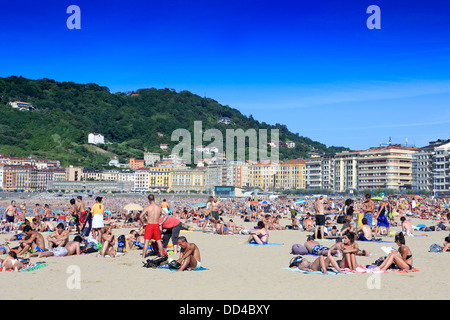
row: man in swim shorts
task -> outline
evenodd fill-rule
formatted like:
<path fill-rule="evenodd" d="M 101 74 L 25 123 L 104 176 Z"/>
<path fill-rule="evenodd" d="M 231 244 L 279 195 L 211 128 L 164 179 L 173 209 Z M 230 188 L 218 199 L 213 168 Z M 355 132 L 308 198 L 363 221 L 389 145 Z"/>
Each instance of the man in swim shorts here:
<path fill-rule="evenodd" d="M 308 235 L 307 240 L 304 245 L 307 249 L 310 254 L 317 255 L 327 255 L 328 253 L 329 248 L 321 245 L 316 241 L 314 240 L 313 236 L 309 236 Z"/>
<path fill-rule="evenodd" d="M 145 259 L 148 248 L 149 242 L 152 239 L 156 241 L 160 255 L 164 254 L 163 245 L 161 239 L 161 226 L 164 224 L 168 217 L 162 210 L 160 206 L 155 203 L 155 198 L 153 194 L 149 194 L 148 197 L 149 204 L 142 212 L 140 216 L 140 220 L 143 225 L 145 225 L 144 242 L 144 246 L 142 256 Z M 160 223 L 159 219 L 162 215 L 163 219 Z"/>
<path fill-rule="evenodd" d="M 186 269 L 197 270 L 201 268 L 201 261 L 199 249 L 194 243 L 188 243 L 186 237 L 182 236 L 177 239 L 178 245 L 181 249 L 179 259 L 176 261 L 181 265 L 177 272 L 182 271 Z"/>
<path fill-rule="evenodd" d="M 7 206 L 3 214 L 2 219 L 6 219 L 6 221 L 9 227 L 9 232 L 11 232 L 12 231 L 14 227 L 15 215 L 17 214 L 17 210 L 16 203 L 13 199 L 10 204 L 10 205 Z"/>

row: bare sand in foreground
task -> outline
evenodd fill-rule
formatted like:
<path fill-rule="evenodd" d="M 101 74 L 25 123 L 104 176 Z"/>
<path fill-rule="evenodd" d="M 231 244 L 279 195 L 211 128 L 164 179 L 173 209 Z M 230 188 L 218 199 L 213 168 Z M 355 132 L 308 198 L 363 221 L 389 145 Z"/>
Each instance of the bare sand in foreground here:
<path fill-rule="evenodd" d="M 412 250 L 415 268 L 420 272 L 400 274 L 393 272 L 378 275 L 377 279 L 371 274 L 328 275 L 306 274 L 284 270 L 293 256 L 290 252 L 293 244 L 297 243 L 304 244 L 307 232 L 288 230 L 270 231 L 270 242 L 285 244 L 274 246 L 255 246 L 242 244 L 249 237 L 241 235 L 222 236 L 197 232 L 183 232 L 189 241 L 197 244 L 201 252 L 202 265 L 210 270 L 202 271 L 188 271 L 176 273 L 168 270 L 142 268 L 141 250 L 130 250 L 123 256 L 112 258 L 97 258 L 96 253 L 80 256 L 39 258 L 31 258 L 31 262 L 45 260 L 48 266 L 34 271 L 17 273 L 9 272 L 2 273 L 3 299 L 139 299 L 164 300 L 170 299 L 183 300 L 231 300 L 342 299 L 446 299 L 450 288 L 450 271 L 448 267 L 450 259 L 450 253 L 428 253 L 429 246 L 434 243 L 442 244 L 449 232 L 414 232 L 418 234 L 426 234 L 428 237 L 406 237 L 406 243 Z M 357 257 L 357 263 L 363 265 L 370 264 L 385 254 L 380 248 L 384 246 L 398 247 L 393 243 L 370 243 L 357 241 L 359 247 L 367 249 L 375 255 L 368 257 Z M 80 272 L 80 289 L 70 289 L 74 275 L 72 265 Z M 114 235 L 128 234 L 131 229 L 114 229 Z M 430 221 L 413 219 L 413 224 L 423 223 L 430 225 Z M 335 241 L 318 241 L 325 246 L 331 246 Z M 289 224 L 289 219 L 282 219 L 282 225 Z M 250 229 L 255 223 L 243 223 Z M 393 227 L 391 231 L 398 231 L 400 227 Z M 2 241 L 9 235 L 2 234 Z M 312 256 L 305 256 L 311 260 L 316 259 Z M 393 237 L 382 239 L 393 241 Z M 12 242 L 11 247 L 18 243 Z"/>

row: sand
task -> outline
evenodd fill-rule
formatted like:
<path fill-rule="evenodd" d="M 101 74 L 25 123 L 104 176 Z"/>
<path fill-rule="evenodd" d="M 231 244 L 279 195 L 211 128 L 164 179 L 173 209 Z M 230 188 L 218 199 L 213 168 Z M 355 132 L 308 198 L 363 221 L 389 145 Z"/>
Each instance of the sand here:
<path fill-rule="evenodd" d="M 92 299 L 211 300 L 241 300 L 358 299 L 398 299 L 402 300 L 427 299 L 446 299 L 450 288 L 449 253 L 428 253 L 429 246 L 434 243 L 442 245 L 444 237 L 450 232 L 415 232 L 415 234 L 426 234 L 428 237 L 406 237 L 406 244 L 413 250 L 414 266 L 419 272 L 401 274 L 393 272 L 378 275 L 368 274 L 330 275 L 304 274 L 284 269 L 294 255 L 290 254 L 291 246 L 296 243 L 304 244 L 306 237 L 309 233 L 295 230 L 283 230 L 270 232 L 270 242 L 285 243 L 278 246 L 255 246 L 242 244 L 248 236 L 235 235 L 227 236 L 190 232 L 182 233 L 189 241 L 197 244 L 201 252 L 202 265 L 210 270 L 202 271 L 189 271 L 176 273 L 168 270 L 142 268 L 141 250 L 128 250 L 125 255 L 114 258 L 98 258 L 95 254 L 65 257 L 31 258 L 31 262 L 45 261 L 47 266 L 39 270 L 18 273 L 8 272 L 2 273 L 3 299 Z M 358 265 L 370 264 L 380 257 L 385 255 L 380 248 L 385 245 L 397 248 L 395 244 L 358 242 L 359 247 L 367 249 L 375 255 L 368 257 L 357 257 Z M 114 235 L 128 234 L 131 229 L 114 229 Z M 414 225 L 422 223 L 430 225 L 430 221 L 412 219 Z M 239 223 L 251 228 L 255 223 L 241 223 L 238 218 L 234 220 Z M 319 241 L 322 245 L 331 246 L 334 241 Z M 289 219 L 282 219 L 282 225 L 289 224 Z M 400 227 L 393 227 L 391 231 L 398 231 Z M 2 242 L 7 235 L 2 234 Z M 384 236 L 384 240 L 394 240 Z M 314 256 L 306 256 L 313 261 Z M 11 247 L 17 244 L 13 241 Z M 73 285 L 79 283 L 79 288 Z"/>

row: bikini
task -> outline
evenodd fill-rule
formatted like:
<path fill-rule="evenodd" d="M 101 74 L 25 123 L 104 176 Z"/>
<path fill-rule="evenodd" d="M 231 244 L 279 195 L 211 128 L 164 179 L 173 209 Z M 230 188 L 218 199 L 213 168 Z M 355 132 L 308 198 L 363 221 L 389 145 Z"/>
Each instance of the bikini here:
<path fill-rule="evenodd" d="M 259 239 L 260 239 L 263 244 L 267 244 L 268 242 L 267 241 L 263 241 L 262 239 L 264 236 L 268 236 L 268 234 L 258 234 Z"/>

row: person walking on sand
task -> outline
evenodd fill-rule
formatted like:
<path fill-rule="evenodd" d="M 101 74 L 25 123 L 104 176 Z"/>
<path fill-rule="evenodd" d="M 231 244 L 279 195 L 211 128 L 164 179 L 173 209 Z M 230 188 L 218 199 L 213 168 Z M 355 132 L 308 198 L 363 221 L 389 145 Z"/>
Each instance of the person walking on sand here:
<path fill-rule="evenodd" d="M 160 255 L 163 255 L 164 252 L 161 237 L 161 232 L 162 226 L 168 218 L 167 214 L 163 211 L 161 207 L 155 203 L 155 198 L 153 194 L 149 194 L 148 197 L 149 204 L 142 212 L 139 218 L 141 222 L 145 227 L 144 240 L 144 246 L 142 256 L 145 259 L 150 239 L 151 240 L 155 240 L 157 244 Z M 163 220 L 159 223 L 159 218 L 163 215 Z"/>

